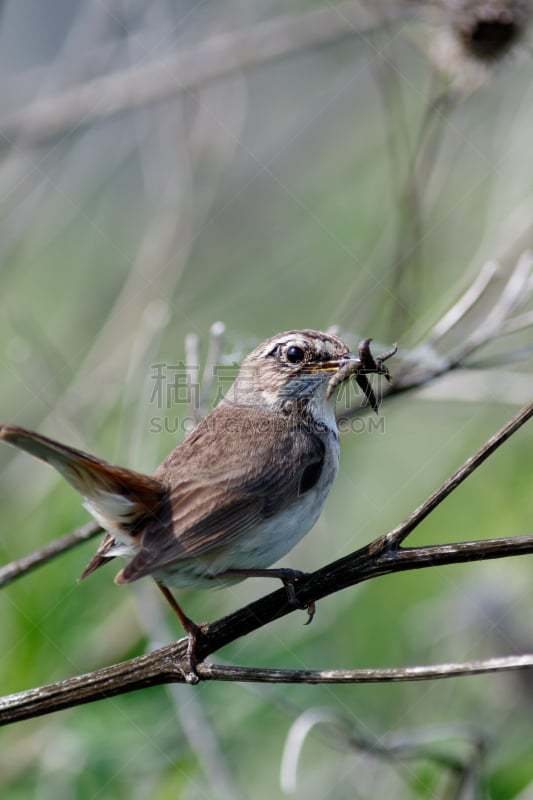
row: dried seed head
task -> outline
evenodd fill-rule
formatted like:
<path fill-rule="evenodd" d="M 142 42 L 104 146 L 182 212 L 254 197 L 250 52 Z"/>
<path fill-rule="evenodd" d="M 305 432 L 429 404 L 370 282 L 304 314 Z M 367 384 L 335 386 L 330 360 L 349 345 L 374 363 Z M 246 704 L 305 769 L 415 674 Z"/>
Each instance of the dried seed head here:
<path fill-rule="evenodd" d="M 427 18 L 435 25 L 435 35 L 431 54 L 439 69 L 451 75 L 459 88 L 473 89 L 485 82 L 494 66 L 503 61 L 525 37 L 533 9 L 533 0 L 442 0 L 428 9 Z"/>
<path fill-rule="evenodd" d="M 452 25 L 466 54 L 472 58 L 487 63 L 495 62 L 508 54 L 519 40 L 524 36 L 530 14 L 529 4 L 520 0 L 490 0 L 486 2 L 475 2 L 471 1 L 460 4 L 464 7 L 456 9 Z"/>

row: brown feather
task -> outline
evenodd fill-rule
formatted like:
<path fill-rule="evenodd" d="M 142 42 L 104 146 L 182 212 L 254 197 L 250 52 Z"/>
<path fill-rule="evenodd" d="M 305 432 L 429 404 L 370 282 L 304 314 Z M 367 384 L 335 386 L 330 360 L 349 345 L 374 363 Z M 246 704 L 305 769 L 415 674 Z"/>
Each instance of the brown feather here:
<path fill-rule="evenodd" d="M 164 491 L 158 480 L 134 471 L 115 466 L 93 456 L 44 436 L 16 426 L 2 425 L 0 429 L 0 439 L 23 450 L 53 466 L 97 511 L 103 506 L 102 516 L 113 518 L 112 508 L 117 505 L 117 517 L 114 521 L 118 527 L 137 528 L 141 519 L 152 511 L 161 501 Z"/>
<path fill-rule="evenodd" d="M 322 465 L 324 458 L 324 445 L 320 437 L 303 423 L 294 425 L 284 413 L 254 409 L 252 426 L 248 408 L 220 405 L 176 448 L 153 474 L 167 488 L 168 494 L 159 511 L 148 524 L 142 538 L 139 552 L 117 577 L 119 583 L 130 582 L 173 563 L 216 553 L 236 542 L 263 520 L 282 511 L 298 500 L 303 474 L 312 465 Z M 242 458 L 245 452 L 254 452 L 254 459 Z M 266 427 L 270 430 L 268 435 L 258 435 Z M 220 434 L 231 423 L 225 435 Z"/>
<path fill-rule="evenodd" d="M 116 543 L 114 538 L 111 534 L 107 533 L 100 544 L 96 552 L 79 578 L 80 582 L 90 575 L 97 569 L 112 560 L 114 556 L 107 555 L 110 549 L 114 547 Z"/>

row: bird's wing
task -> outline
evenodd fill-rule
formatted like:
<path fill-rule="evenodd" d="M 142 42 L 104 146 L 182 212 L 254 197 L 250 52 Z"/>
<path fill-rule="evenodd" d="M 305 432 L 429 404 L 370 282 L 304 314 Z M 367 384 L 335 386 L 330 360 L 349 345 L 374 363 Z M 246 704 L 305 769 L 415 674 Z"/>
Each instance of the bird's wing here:
<path fill-rule="evenodd" d="M 266 518 L 284 509 L 315 485 L 321 474 L 325 459 L 325 445 L 320 437 L 304 428 L 288 428 L 284 418 L 275 423 L 270 413 L 269 425 L 278 425 L 275 434 L 261 437 L 255 429 L 243 428 L 236 434 L 209 440 L 210 430 L 198 431 L 194 442 L 184 440 L 156 473 L 161 479 L 167 471 L 169 476 L 169 494 L 159 512 L 143 534 L 140 551 L 117 577 L 117 583 L 129 582 L 173 563 L 203 555 L 211 551 L 221 550 L 241 537 Z M 172 480 L 173 467 L 179 478 Z"/>

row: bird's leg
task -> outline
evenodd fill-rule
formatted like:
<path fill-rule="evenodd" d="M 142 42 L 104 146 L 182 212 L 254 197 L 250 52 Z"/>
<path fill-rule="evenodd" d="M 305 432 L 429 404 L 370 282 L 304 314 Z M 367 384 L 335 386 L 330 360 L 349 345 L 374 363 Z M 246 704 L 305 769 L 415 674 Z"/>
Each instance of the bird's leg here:
<path fill-rule="evenodd" d="M 307 577 L 308 573 L 298 570 L 286 568 L 269 568 L 265 569 L 230 569 L 218 574 L 214 577 L 218 578 L 235 577 L 239 578 L 254 577 L 276 578 L 281 580 L 286 590 L 288 599 L 290 604 L 298 608 L 305 608 L 308 614 L 308 618 L 305 624 L 307 625 L 311 623 L 316 611 L 316 604 L 313 602 L 305 606 L 300 605 L 296 596 L 295 583 L 301 579 Z"/>
<path fill-rule="evenodd" d="M 189 671 L 184 673 L 185 681 L 190 684 L 198 683 L 199 679 L 196 672 L 196 651 L 197 635 L 200 628 L 196 623 L 185 614 L 168 588 L 163 584 L 156 581 L 157 585 L 167 601 L 177 615 L 187 635 L 188 639 L 186 657 L 189 669 Z"/>

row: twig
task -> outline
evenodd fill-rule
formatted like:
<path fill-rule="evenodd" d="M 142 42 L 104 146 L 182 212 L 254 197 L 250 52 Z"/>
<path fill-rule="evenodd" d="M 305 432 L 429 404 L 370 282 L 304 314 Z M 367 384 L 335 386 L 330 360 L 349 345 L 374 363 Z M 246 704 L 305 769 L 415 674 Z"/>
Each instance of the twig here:
<path fill-rule="evenodd" d="M 225 325 L 221 322 L 214 322 L 210 328 L 207 353 L 201 379 L 197 388 L 199 392 L 198 396 L 192 392 L 187 413 L 194 419 L 195 423 L 199 423 L 208 412 L 213 390 L 215 372 L 214 368 L 220 362 L 225 332 Z M 185 338 L 185 368 L 190 371 L 200 369 L 200 339 L 196 333 L 190 333 Z"/>
<path fill-rule="evenodd" d="M 459 469 L 429 501 L 418 508 L 404 523 L 374 542 L 300 580 L 297 585 L 298 602 L 304 607 L 323 597 L 376 576 L 433 566 L 513 556 L 533 553 L 533 536 L 512 537 L 408 548 L 402 548 L 397 545 L 429 514 L 428 503 L 434 508 L 492 452 L 533 415 L 533 403 L 523 410 Z M 0 725 L 154 685 L 185 680 L 188 670 L 186 638 L 147 655 L 101 670 L 44 687 L 9 696 L 0 701 Z M 295 611 L 294 606 L 288 603 L 286 589 L 280 589 L 211 624 L 202 626 L 197 636 L 197 656 L 200 661 L 223 646 L 261 627 L 275 619 Z M 408 668 L 407 677 L 403 678 L 403 668 L 392 670 L 350 671 L 350 681 L 380 681 L 424 679 L 507 669 L 519 669 L 533 666 L 533 655 L 463 664 Z M 230 680 L 228 670 L 247 668 L 219 667 L 199 663 L 197 671 L 200 678 Z M 338 682 L 349 681 L 348 672 L 342 671 L 319 671 Z M 273 670 L 268 673 L 294 682 L 299 672 Z M 259 679 L 263 672 L 239 672 L 239 680 Z M 318 681 L 318 673 L 303 671 L 309 680 Z"/>
<path fill-rule="evenodd" d="M 44 564 L 76 546 L 102 532 L 102 528 L 95 522 L 91 521 L 79 528 L 63 536 L 56 539 L 37 551 L 12 562 L 0 568 L 0 588 L 39 566 Z"/>
<path fill-rule="evenodd" d="M 235 72 L 310 48 L 322 46 L 375 29 L 384 20 L 391 21 L 405 15 L 413 5 L 407 1 L 397 2 L 395 6 L 375 0 L 373 14 L 369 15 L 362 8 L 352 3 L 333 5 L 293 17 L 283 17 L 263 22 L 244 30 L 211 37 L 193 48 L 148 64 L 119 71 L 112 75 L 87 81 L 52 97 L 37 101 L 4 117 L 0 127 L 0 140 L 27 145 L 34 145 L 132 108 L 156 102 L 187 89 L 228 75 Z"/>
<path fill-rule="evenodd" d="M 483 266 L 473 282 L 454 305 L 437 323 L 426 338 L 425 345 L 433 346 L 437 343 L 456 326 L 481 298 L 491 284 L 498 271 L 498 268 L 494 261 L 489 261 Z"/>
<path fill-rule="evenodd" d="M 209 404 L 212 399 L 213 388 L 215 375 L 215 368 L 220 362 L 224 342 L 225 326 L 223 322 L 216 322 L 211 325 L 207 355 L 201 380 L 201 386 L 202 396 L 200 400 L 200 405 L 199 412 L 202 417 L 208 413 L 209 408 Z"/>
<path fill-rule="evenodd" d="M 500 446 L 533 416 L 533 402 L 523 409 L 506 425 L 492 437 L 448 479 L 444 483 L 441 487 L 437 490 L 404 521 L 381 539 L 376 540 L 377 547 L 381 541 L 388 547 L 400 545 L 417 525 L 426 517 L 455 489 Z"/>
<path fill-rule="evenodd" d="M 451 369 L 462 364 L 471 353 L 503 334 L 507 333 L 506 328 L 513 320 L 512 315 L 529 300 L 533 292 L 533 283 L 530 279 L 533 275 L 533 254 L 528 251 L 521 255 L 498 300 L 482 324 L 453 351 L 447 358 Z"/>
<path fill-rule="evenodd" d="M 533 667 L 533 653 L 515 656 L 497 657 L 467 662 L 453 662 L 434 665 L 412 666 L 393 668 L 370 668 L 349 670 L 335 669 L 316 670 L 255 668 L 203 663 L 197 669 L 199 677 L 203 680 L 209 680 L 241 682 L 327 684 L 385 683 L 440 679 L 523 669 Z"/>
<path fill-rule="evenodd" d="M 471 726 L 453 725 L 421 729 L 415 732 L 404 732 L 389 734 L 383 737 L 375 735 L 354 723 L 352 719 L 343 715 L 339 710 L 328 707 L 313 707 L 305 710 L 293 723 L 288 733 L 282 758 L 280 782 L 284 791 L 288 794 L 296 792 L 298 765 L 304 745 L 310 733 L 316 729 L 324 743 L 360 753 L 366 753 L 370 756 L 392 764 L 396 762 L 402 765 L 408 760 L 427 760 L 460 776 L 472 769 L 486 749 L 485 735 Z M 472 752 L 458 755 L 443 747 L 442 740 L 452 738 L 466 740 Z"/>
<path fill-rule="evenodd" d="M 186 335 L 184 343 L 185 355 L 185 367 L 189 374 L 194 370 L 199 370 L 200 366 L 200 339 L 198 335 L 194 333 L 190 333 Z M 187 414 L 191 416 L 196 425 L 201 421 L 200 406 L 200 399 L 192 392 L 188 400 Z"/>
<path fill-rule="evenodd" d="M 393 383 L 381 383 L 380 398 L 396 396 L 413 389 L 421 387 L 452 371 L 469 365 L 468 359 L 485 345 L 511 333 L 533 326 L 533 312 L 526 311 L 518 313 L 533 296 L 533 254 L 527 250 L 521 256 L 493 305 L 487 310 L 483 319 L 475 319 L 472 333 L 461 336 L 460 343 L 443 356 L 434 349 L 434 345 L 452 332 L 458 334 L 457 325 L 464 322 L 465 328 L 467 314 L 486 296 L 499 273 L 492 263 L 486 266 L 456 303 L 436 324 L 420 345 L 407 353 L 400 369 L 395 371 Z M 342 416 L 345 420 L 358 415 L 365 409 L 359 403 L 350 408 L 342 410 Z M 499 363 L 513 357 L 513 352 L 497 356 Z"/>

